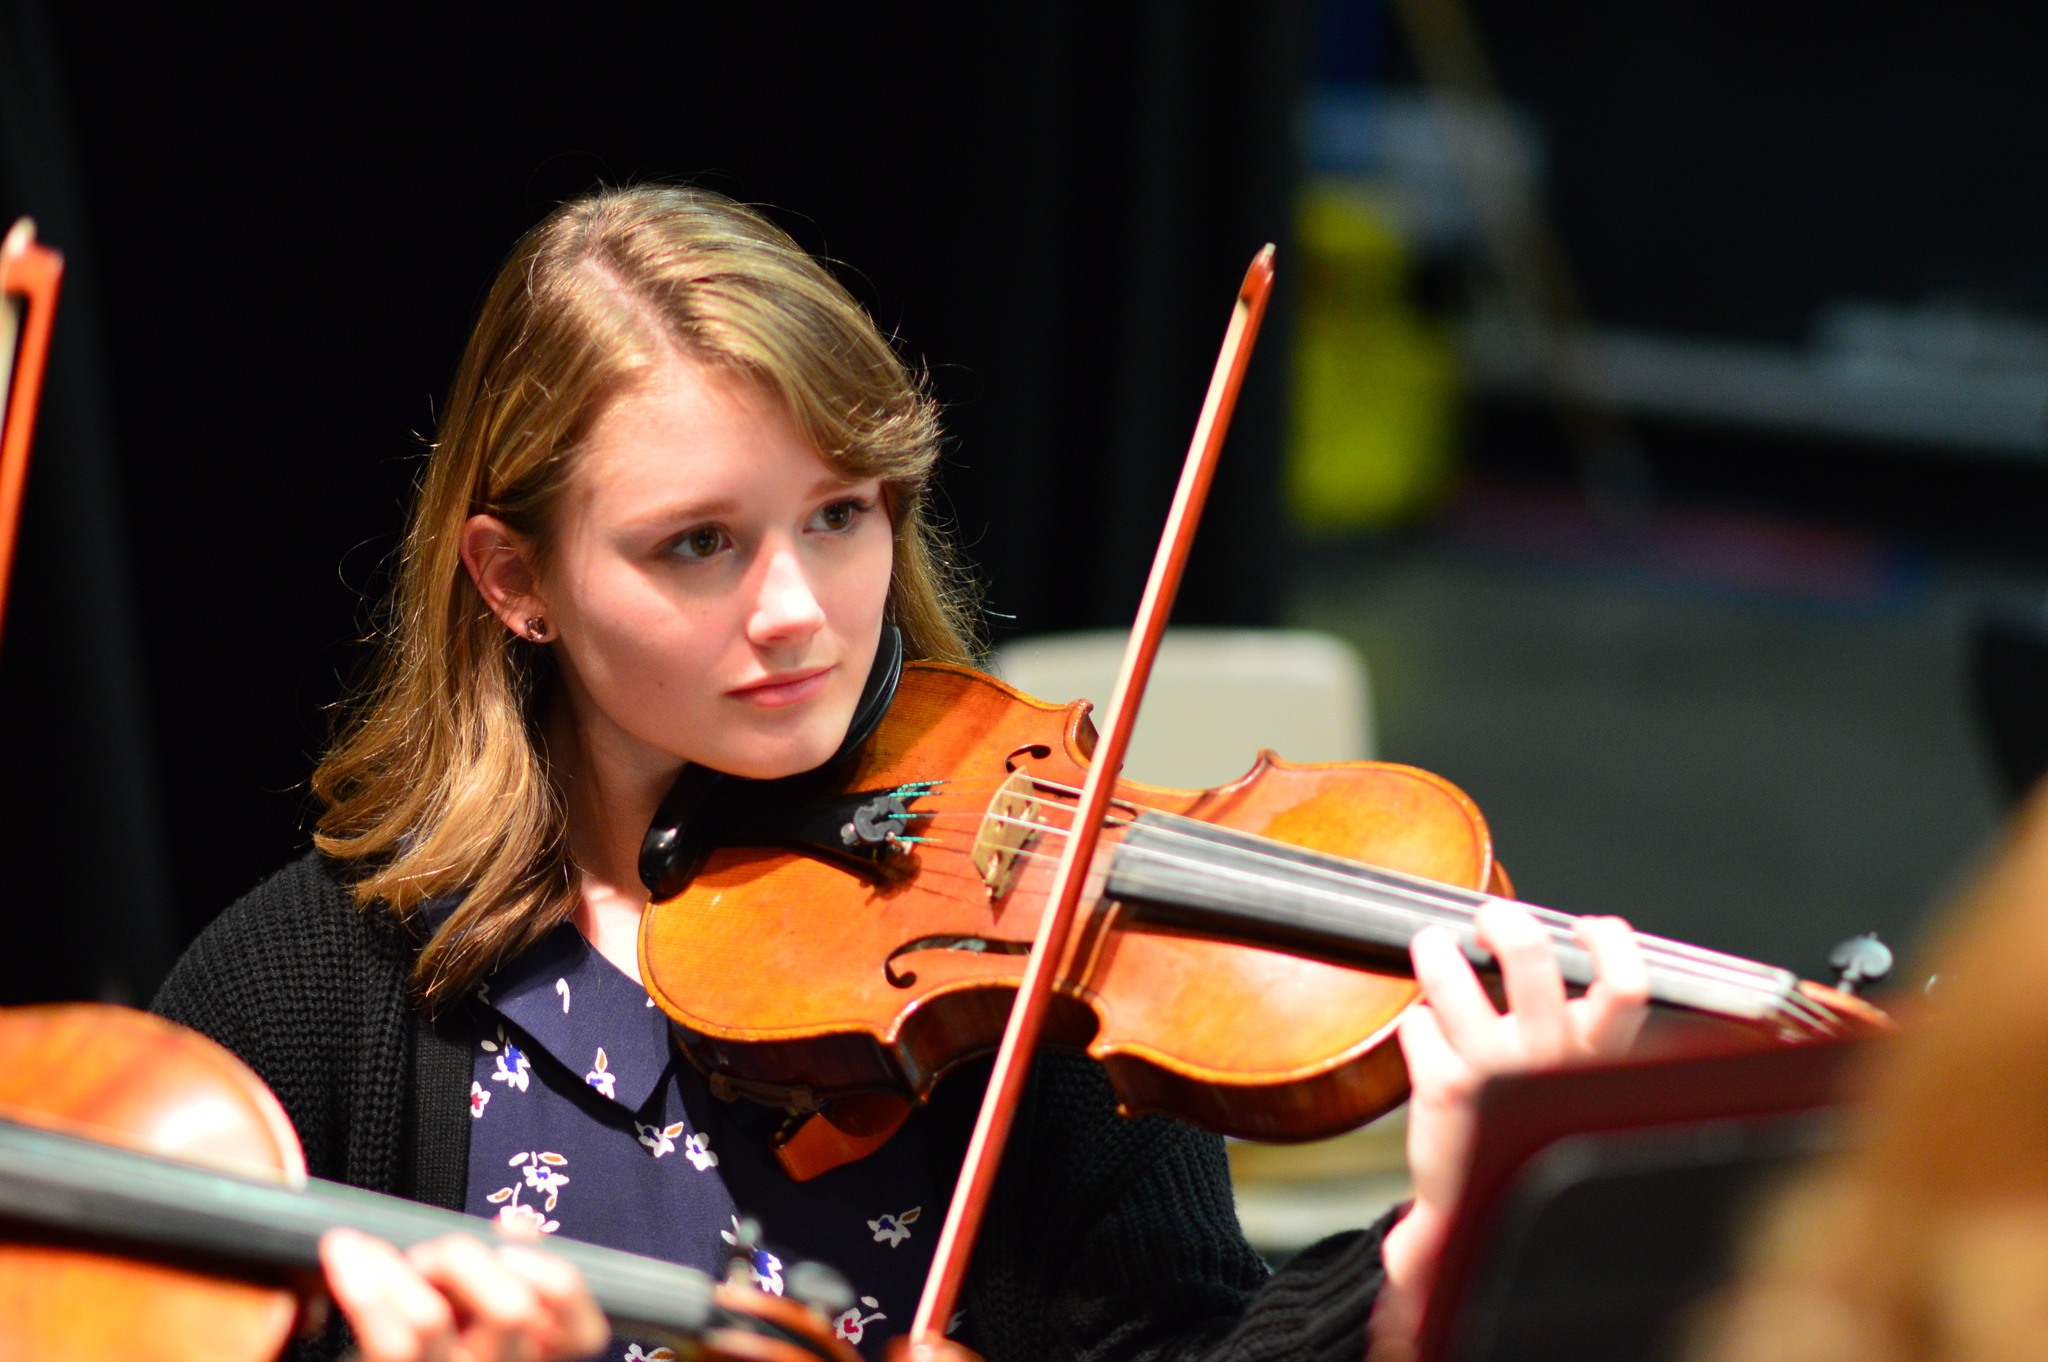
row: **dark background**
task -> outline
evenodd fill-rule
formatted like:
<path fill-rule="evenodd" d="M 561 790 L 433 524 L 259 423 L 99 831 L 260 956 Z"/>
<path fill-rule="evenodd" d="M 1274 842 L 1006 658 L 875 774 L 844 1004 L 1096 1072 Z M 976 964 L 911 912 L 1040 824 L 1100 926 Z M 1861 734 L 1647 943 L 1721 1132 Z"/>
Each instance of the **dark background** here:
<path fill-rule="evenodd" d="M 1506 93 L 1536 114 L 1548 148 L 1547 199 L 1595 323 L 1782 346 L 1803 342 L 1821 306 L 1844 296 L 1904 305 L 1939 301 L 2001 314 L 2048 318 L 2048 82 L 2040 78 L 2048 43 L 2048 8 L 2007 0 L 1953 8 L 1925 2 L 1864 6 L 1844 1 L 1525 4 L 1488 0 L 1473 6 Z M 1769 506 L 1839 523 L 1879 527 L 1924 544 L 2038 558 L 2048 549 L 2048 474 L 2040 464 L 1962 457 L 1911 445 L 1714 437 L 1693 430 L 1649 429 L 1647 446 L 1665 496 Z M 1513 438 L 1482 441 L 1477 452 L 1494 463 L 1559 476 L 1567 458 L 1518 423 Z"/>
<path fill-rule="evenodd" d="M 571 12 L 500 3 L 296 13 L 287 35 L 275 10 L 144 11 L 0 0 L 0 218 L 29 211 L 70 261 L 0 664 L 0 753 L 10 790 L 0 840 L 12 948 L 0 955 L 0 999 L 146 995 L 181 943 L 232 897 L 306 844 L 305 781 L 349 672 L 442 388 L 490 275 L 514 237 L 556 201 L 601 182 L 686 178 L 769 206 L 802 243 L 824 254 L 934 380 L 954 439 L 943 489 L 960 536 L 986 576 L 993 631 L 1054 629 L 1127 619 L 1239 273 L 1260 242 L 1286 239 L 1299 167 L 1295 117 L 1317 77 L 1407 79 L 1408 61 L 1375 5 L 1281 0 L 946 4 L 612 5 Z M 1842 293 L 1910 301 L 1942 288 L 2021 308 L 2048 308 L 2048 86 L 2035 73 L 2048 19 L 2035 5 L 1805 4 L 1497 3 L 1476 7 L 1504 84 L 1545 126 L 1554 211 L 1596 320 L 1755 339 L 1794 339 L 1820 300 Z M 1749 445 L 1742 456 L 1649 432 L 1662 495 L 1782 507 L 1915 538 L 2037 556 L 2044 481 L 2038 468 L 1922 452 Z M 1297 559 L 1277 507 L 1288 304 L 1283 291 L 1241 413 L 1178 618 L 1256 624 L 1275 619 Z M 1566 484 L 1570 460 L 1520 419 L 1469 451 L 1475 468 Z"/>

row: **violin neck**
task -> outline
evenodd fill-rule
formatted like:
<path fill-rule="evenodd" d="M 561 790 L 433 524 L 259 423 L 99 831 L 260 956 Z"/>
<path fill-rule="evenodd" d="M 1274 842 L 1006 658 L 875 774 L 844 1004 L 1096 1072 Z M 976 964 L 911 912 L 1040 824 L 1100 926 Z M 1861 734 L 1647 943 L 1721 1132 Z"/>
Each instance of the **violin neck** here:
<path fill-rule="evenodd" d="M 1104 891 L 1143 924 L 1369 968 L 1406 970 L 1411 939 L 1427 926 L 1444 926 L 1456 935 L 1468 959 L 1483 969 L 1494 963 L 1473 929 L 1477 910 L 1498 896 L 1379 868 L 1189 818 L 1149 810 L 1132 821 L 1113 853 Z M 1817 1029 L 1792 972 L 1644 934 L 1637 935 L 1650 969 L 1652 998 L 1664 1004 L 1747 1021 L 1782 1023 L 1796 1030 Z M 1529 908 L 1552 935 L 1566 983 L 1587 988 L 1594 980 L 1593 960 L 1571 931 L 1572 919 L 1561 912 Z"/>
<path fill-rule="evenodd" d="M 56 1233 L 149 1247 L 172 1256 L 255 1265 L 287 1275 L 318 1274 L 318 1239 L 329 1228 L 351 1227 L 404 1247 L 453 1232 L 490 1234 L 488 1221 L 334 1183 L 314 1180 L 304 1189 L 222 1173 L 0 1118 L 0 1218 Z M 584 1243 L 550 1238 L 548 1248 L 577 1266 L 607 1317 L 624 1333 L 696 1338 L 724 1312 L 713 1301 L 713 1281 L 698 1271 Z"/>

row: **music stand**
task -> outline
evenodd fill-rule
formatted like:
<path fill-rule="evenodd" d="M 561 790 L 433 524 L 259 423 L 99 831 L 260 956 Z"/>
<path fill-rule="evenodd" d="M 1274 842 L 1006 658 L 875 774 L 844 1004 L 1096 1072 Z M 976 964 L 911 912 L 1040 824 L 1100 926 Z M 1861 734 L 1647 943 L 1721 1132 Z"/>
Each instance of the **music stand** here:
<path fill-rule="evenodd" d="M 1691 1307 L 1724 1280 L 1745 1210 L 1778 1173 L 1840 1142 L 1835 1082 L 1860 1043 L 1830 1042 L 1644 1059 L 1494 1079 L 1481 1092 L 1473 1162 L 1418 1334 L 1417 1362 L 1667 1359 Z"/>

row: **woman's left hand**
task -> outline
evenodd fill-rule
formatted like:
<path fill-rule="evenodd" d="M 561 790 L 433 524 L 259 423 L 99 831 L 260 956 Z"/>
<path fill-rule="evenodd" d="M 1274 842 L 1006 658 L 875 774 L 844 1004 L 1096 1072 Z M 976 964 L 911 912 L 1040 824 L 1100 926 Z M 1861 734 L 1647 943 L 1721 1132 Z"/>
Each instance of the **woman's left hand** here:
<path fill-rule="evenodd" d="M 1431 927 L 1414 938 L 1410 954 L 1425 996 L 1401 1022 L 1400 1039 L 1412 1084 L 1406 1145 L 1415 1198 L 1409 1213 L 1388 1233 L 1383 1250 L 1390 1292 L 1389 1313 L 1412 1324 L 1446 1233 L 1461 1186 L 1474 1135 L 1477 1091 L 1490 1075 L 1617 1055 L 1631 1045 L 1646 1015 L 1648 971 L 1630 927 L 1618 918 L 1579 918 L 1574 932 L 1593 958 L 1595 981 L 1582 997 L 1569 1000 L 1549 935 L 1524 908 L 1497 902 L 1476 914 L 1476 937 L 1499 963 L 1509 1010 L 1497 1011 L 1448 928 Z"/>
<path fill-rule="evenodd" d="M 331 1296 L 354 1330 L 360 1362 L 549 1362 L 588 1357 L 604 1347 L 610 1328 L 575 1267 L 538 1247 L 500 1241 L 488 1243 L 466 1234 L 452 1234 L 403 1249 L 368 1235 L 337 1227 L 321 1236 L 319 1254 Z M 516 1231 L 509 1238 L 532 1238 Z"/>

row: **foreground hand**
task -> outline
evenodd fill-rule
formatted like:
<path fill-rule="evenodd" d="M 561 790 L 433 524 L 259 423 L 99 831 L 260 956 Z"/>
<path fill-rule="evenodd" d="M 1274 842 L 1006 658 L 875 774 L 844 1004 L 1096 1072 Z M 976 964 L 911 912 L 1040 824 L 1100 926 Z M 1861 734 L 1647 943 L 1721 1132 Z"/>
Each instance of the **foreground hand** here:
<path fill-rule="evenodd" d="M 1579 918 L 1574 933 L 1592 957 L 1596 980 L 1582 997 L 1569 1000 L 1549 935 L 1525 909 L 1496 902 L 1480 909 L 1475 922 L 1477 939 L 1499 962 L 1509 1010 L 1497 1012 L 1448 928 L 1432 927 L 1415 936 L 1410 953 L 1425 998 L 1404 1016 L 1399 1036 L 1412 1084 L 1407 1142 L 1415 1203 L 1385 1239 L 1384 1256 L 1395 1315 L 1411 1316 L 1419 1306 L 1457 1199 L 1474 1138 L 1476 1095 L 1490 1075 L 1620 1054 L 1631 1044 L 1644 1021 L 1649 975 L 1631 930 L 1618 918 Z"/>
<path fill-rule="evenodd" d="M 331 1295 L 352 1326 L 363 1362 L 542 1362 L 590 1356 L 606 1344 L 610 1329 L 575 1268 L 554 1254 L 515 1244 L 491 1245 L 470 1235 L 451 1235 L 401 1251 L 384 1241 L 338 1228 L 322 1236 L 319 1253 Z"/>

